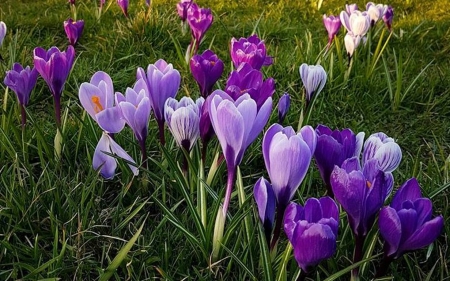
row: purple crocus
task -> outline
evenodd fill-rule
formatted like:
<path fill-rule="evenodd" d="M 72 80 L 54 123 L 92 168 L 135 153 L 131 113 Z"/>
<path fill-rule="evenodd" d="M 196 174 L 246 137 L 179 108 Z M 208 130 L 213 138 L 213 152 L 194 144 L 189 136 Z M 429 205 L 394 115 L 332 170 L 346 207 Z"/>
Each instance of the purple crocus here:
<path fill-rule="evenodd" d="M 385 13 L 382 18 L 385 24 L 389 31 L 393 30 L 392 29 L 392 25 L 394 14 L 394 9 L 390 6 L 389 5 Z"/>
<path fill-rule="evenodd" d="M 173 98 L 167 98 L 165 105 L 165 118 L 169 128 L 174 138 L 178 145 L 188 151 L 193 147 L 200 134 L 200 125 L 199 127 L 201 109 L 205 100 L 201 97 L 194 102 L 190 97 L 182 97 L 180 102 Z"/>
<path fill-rule="evenodd" d="M 385 133 L 380 132 L 370 135 L 368 139 L 365 141 L 363 151 L 363 159 L 362 157 L 363 164 L 373 158 L 377 159 L 381 169 L 385 172 L 393 172 L 399 165 L 401 161 L 402 157 L 402 152 L 400 146 L 395 142 L 393 138 L 388 137 Z"/>
<path fill-rule="evenodd" d="M 326 31 L 327 29 L 328 35 L 328 43 L 327 48 L 329 48 L 329 47 L 337 34 L 338 33 L 341 26 L 341 22 L 339 17 L 336 17 L 333 15 L 327 17 L 324 13 L 323 17 L 323 21 Z"/>
<path fill-rule="evenodd" d="M 262 176 L 255 184 L 253 193 L 258 209 L 259 217 L 264 229 L 267 243 L 270 244 L 270 238 L 275 218 L 276 204 L 276 199 L 271 184 Z"/>
<path fill-rule="evenodd" d="M 95 170 L 100 170 L 100 174 L 106 179 L 113 179 L 117 165 L 117 159 L 107 154 L 107 153 L 116 155 L 116 156 L 125 160 L 133 164 L 128 164 L 134 175 L 138 175 L 139 172 L 136 166 L 135 162 L 127 152 L 121 147 L 104 131 L 97 145 L 94 153 L 92 165 Z"/>
<path fill-rule="evenodd" d="M 117 0 L 117 3 L 121 9 L 124 15 L 128 18 L 128 9 L 129 1 L 127 0 Z"/>
<path fill-rule="evenodd" d="M 14 63 L 12 70 L 7 71 L 4 80 L 4 84 L 17 94 L 16 95 L 21 109 L 22 126 L 25 126 L 26 122 L 26 117 L 25 106 L 27 106 L 30 98 L 31 92 L 34 88 L 37 80 L 38 74 L 37 70 L 33 67 L 32 69 L 28 66 L 24 69 L 20 63 Z"/>
<path fill-rule="evenodd" d="M 106 0 L 100 0 L 100 9 L 102 9 L 104 5 Z"/>
<path fill-rule="evenodd" d="M 148 6 L 150 6 L 151 2 L 150 0 L 145 0 L 145 4 Z"/>
<path fill-rule="evenodd" d="M 126 88 L 125 96 L 118 92 L 115 94 L 116 104 L 120 109 L 121 115 L 125 121 L 132 129 L 136 138 L 138 141 L 141 149 L 142 163 L 144 163 L 144 167 L 147 167 L 146 161 L 147 157 L 145 142 L 148 134 L 148 126 L 151 110 L 151 108 L 147 85 L 143 79 L 139 79 L 136 83 L 133 88 Z"/>
<path fill-rule="evenodd" d="M 76 1 L 77 0 L 68 0 L 68 3 L 72 5 L 75 5 Z"/>
<path fill-rule="evenodd" d="M 2 46 L 4 39 L 6 35 L 7 29 L 6 24 L 2 21 L 0 21 L 0 47 Z"/>
<path fill-rule="evenodd" d="M 331 129 L 324 125 L 320 125 L 316 128 L 317 140 L 317 145 L 314 156 L 322 178 L 327 187 L 328 195 L 332 197 L 333 193 L 330 183 L 330 176 L 336 164 L 339 168 L 345 160 L 355 156 L 359 157 L 363 144 L 365 134 L 361 132 L 356 135 L 353 133 L 351 129 L 345 129 L 341 131 L 337 130 L 332 131 Z"/>
<path fill-rule="evenodd" d="M 137 71 L 137 79 L 144 79 L 147 86 L 151 104 L 157 123 L 158 123 L 160 140 L 163 145 L 165 144 L 164 131 L 164 107 L 166 100 L 170 97 L 175 97 L 178 91 L 180 85 L 181 77 L 178 70 L 174 69 L 172 64 L 168 64 L 165 60 L 161 59 L 152 64 L 147 67 L 147 74 L 140 66 Z"/>
<path fill-rule="evenodd" d="M 224 65 L 222 61 L 218 57 L 215 53 L 208 49 L 200 55 L 195 55 L 191 58 L 190 62 L 190 66 L 191 72 L 199 87 L 201 96 L 206 99 L 212 92 L 214 84 L 218 81 L 222 74 L 224 69 Z"/>
<path fill-rule="evenodd" d="M 210 9 L 197 7 L 199 8 L 195 9 L 191 6 L 188 13 L 187 20 L 191 30 L 193 40 L 194 41 L 190 44 L 194 46 L 194 53 L 197 53 L 200 44 L 206 32 L 210 27 L 213 21 L 213 16 Z"/>
<path fill-rule="evenodd" d="M 56 47 L 52 47 L 47 51 L 39 47 L 34 49 L 34 66 L 46 82 L 50 89 L 54 98 L 56 122 L 59 128 L 61 123 L 60 100 L 64 87 L 64 85 L 71 70 L 73 64 L 75 52 L 73 46 L 69 46 L 67 50 L 62 52 Z"/>
<path fill-rule="evenodd" d="M 284 93 L 280 99 L 278 103 L 278 115 L 279 123 L 282 124 L 288 111 L 290 107 L 290 96 L 288 93 Z"/>
<path fill-rule="evenodd" d="M 235 68 L 238 68 L 241 64 L 245 62 L 249 64 L 252 68 L 260 70 L 262 66 L 267 66 L 273 64 L 273 57 L 266 55 L 266 47 L 264 41 L 259 38 L 256 33 L 248 38 L 241 38 L 237 40 L 233 37 L 231 41 L 231 49 L 230 47 L 231 58 Z"/>
<path fill-rule="evenodd" d="M 193 0 L 182 0 L 176 5 L 177 9 L 177 12 L 183 22 L 185 22 L 187 19 L 189 9 L 192 7 L 193 10 L 199 9 L 198 8 L 197 4 L 194 3 Z"/>
<path fill-rule="evenodd" d="M 287 236 L 294 249 L 294 256 L 302 272 L 299 280 L 304 280 L 305 275 L 310 272 L 313 267 L 319 264 L 322 260 L 327 259 L 333 256 L 336 250 L 337 246 L 336 242 L 337 238 L 339 222 L 339 211 L 335 202 L 329 197 L 323 197 L 318 199 L 314 198 L 309 198 L 306 202 L 304 207 L 298 204 L 294 203 L 289 204 L 284 215 L 284 229 Z"/>
<path fill-rule="evenodd" d="M 206 98 L 204 103 L 201 109 L 199 124 L 200 128 L 200 137 L 202 141 L 202 158 L 203 162 L 206 160 L 207 146 L 212 137 L 215 135 L 214 129 L 211 122 L 209 111 L 211 100 L 210 96 Z"/>
<path fill-rule="evenodd" d="M 381 209 L 379 216 L 379 225 L 380 233 L 385 241 L 385 248 L 384 250 L 385 256 L 375 277 L 380 277 L 385 275 L 389 265 L 392 260 L 398 258 L 405 253 L 422 248 L 432 243 L 440 234 L 445 221 L 441 215 L 434 218 L 431 217 L 432 211 L 432 203 L 430 199 L 426 198 L 422 198 L 420 186 L 415 178 L 411 178 L 402 185 L 395 195 L 390 205 Z"/>
<path fill-rule="evenodd" d="M 250 64 L 246 63 L 242 63 L 238 69 L 231 72 L 226 84 L 225 91 L 234 99 L 238 99 L 242 94 L 248 93 L 252 99 L 253 99 L 257 102 L 258 108 L 263 104 L 264 104 L 267 99 L 272 96 L 275 91 L 275 81 L 272 77 L 265 80 L 263 80 L 263 74 L 258 70 L 252 68 Z"/>
<path fill-rule="evenodd" d="M 212 125 L 217 136 L 227 163 L 228 177 L 227 186 L 223 208 L 223 217 L 226 216 L 228 207 L 235 178 L 237 166 L 241 163 L 244 153 L 248 146 L 255 140 L 266 124 L 269 118 L 272 107 L 272 101 L 271 97 L 267 98 L 264 104 L 258 109 L 256 101 L 251 98 L 249 94 L 244 94 L 235 100 L 226 93 L 220 90 L 217 90 L 212 93 L 209 111 Z"/>
<path fill-rule="evenodd" d="M 366 9 L 371 21 L 371 26 L 373 26 L 383 17 L 385 13 L 388 8 L 388 6 L 383 4 L 376 4 L 372 2 L 368 2 L 366 5 Z"/>
<path fill-rule="evenodd" d="M 119 107 L 114 106 L 114 90 L 112 81 L 109 75 L 102 71 L 97 71 L 92 77 L 89 83 L 85 82 L 80 85 L 79 94 L 80 103 L 87 112 L 98 124 L 103 130 L 109 133 L 118 133 L 125 127 L 125 120 L 122 118 Z"/>
<path fill-rule="evenodd" d="M 84 22 L 83 20 L 73 21 L 70 17 L 68 20 L 64 21 L 64 28 L 70 44 L 74 46 L 77 42 L 79 38 L 82 34 L 84 27 Z"/>
<path fill-rule="evenodd" d="M 300 76 L 304 86 L 306 93 L 306 99 L 309 103 L 314 96 L 318 96 L 324 87 L 326 83 L 327 79 L 327 74 L 324 69 L 321 65 L 310 65 L 303 63 L 299 68 Z"/>

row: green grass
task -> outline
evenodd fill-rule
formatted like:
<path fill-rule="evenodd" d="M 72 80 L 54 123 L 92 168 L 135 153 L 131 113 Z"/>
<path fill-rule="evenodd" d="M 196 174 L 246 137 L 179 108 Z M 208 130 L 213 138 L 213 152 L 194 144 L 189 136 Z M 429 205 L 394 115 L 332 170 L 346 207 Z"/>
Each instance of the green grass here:
<path fill-rule="evenodd" d="M 197 194 L 189 192 L 201 184 L 196 164 L 191 168 L 191 181 L 185 181 L 177 166 L 182 156 L 167 130 L 168 143 L 163 150 L 159 145 L 156 121 L 151 119 L 147 144 L 150 159 L 148 172 L 143 170 L 135 178 L 122 161 L 114 181 L 104 181 L 91 166 L 93 152 L 102 132 L 84 111 L 78 101 L 78 87 L 99 70 L 110 73 L 116 90 L 122 92 L 134 83 L 137 66 L 145 67 L 160 58 L 172 63 L 181 72 L 182 82 L 178 97 L 185 95 L 198 96 L 198 89 L 183 60 L 179 58 L 171 36 L 178 41 L 184 52 L 190 40 L 189 35 L 182 35 L 174 1 L 153 1 L 149 18 L 143 1 L 131 1 L 129 20 L 124 17 L 114 1 L 109 0 L 100 18 L 95 17 L 97 1 L 77 0 L 77 19 L 85 19 L 85 31 L 76 48 L 77 58 L 63 92 L 64 142 L 61 159 L 55 159 L 53 143 L 56 131 L 51 95 L 44 81 L 40 78 L 27 108 L 28 122 L 25 132 L 20 129 L 19 109 L 13 92 L 0 85 L 0 280 L 99 280 L 104 273 L 112 272 L 112 280 L 274 280 L 267 275 L 278 276 L 285 270 L 285 280 L 292 280 L 299 272 L 293 255 L 284 251 L 289 244 L 283 236 L 276 256 L 271 263 L 263 243 L 252 195 L 253 185 L 261 175 L 266 175 L 261 150 L 261 135 L 249 148 L 240 167 L 243 177 L 244 198 L 238 198 L 237 188 L 232 200 L 219 262 L 211 264 L 213 226 L 226 181 L 226 167 L 222 165 L 207 190 L 207 227 L 203 229 L 196 216 Z M 325 124 L 332 128 L 351 128 L 354 132 L 364 131 L 367 135 L 381 131 L 396 139 L 403 151 L 403 160 L 395 175 L 395 188 L 412 176 L 418 177 L 425 196 L 432 196 L 434 214 L 442 214 L 446 220 L 444 232 L 433 246 L 404 256 L 391 266 L 390 275 L 395 280 L 447 280 L 449 257 L 450 110 L 450 26 L 449 1 L 392 0 L 389 4 L 395 8 L 394 32 L 370 76 L 366 74 L 380 34 L 374 35 L 372 45 L 358 49 L 350 75 L 345 79 L 346 64 L 339 63 L 337 50 L 322 56 L 328 38 L 322 23 L 322 14 L 337 14 L 343 9 L 344 1 L 324 1 L 319 11 L 314 1 L 269 1 L 263 0 L 233 1 L 214 0 L 197 2 L 213 10 L 215 20 L 200 49 L 211 47 L 226 64 L 226 73 L 230 70 L 229 44 L 231 37 L 248 37 L 254 29 L 266 41 L 269 54 L 275 56 L 275 64 L 264 69 L 265 76 L 276 79 L 275 105 L 285 90 L 292 95 L 291 109 L 284 123 L 297 127 L 302 98 L 302 85 L 298 71 L 299 64 L 320 62 L 330 75 L 327 84 L 317 100 L 309 125 Z M 62 23 L 72 14 L 64 0 L 33 1 L 1 0 L 0 19 L 8 25 L 8 32 L 0 52 L 4 60 L 0 62 L 0 80 L 15 61 L 31 65 L 33 48 L 55 46 L 65 49 L 68 43 Z M 322 262 L 312 280 L 322 280 L 350 266 L 353 247 L 351 232 L 342 216 L 337 252 L 332 259 Z M 326 190 L 313 163 L 295 199 L 302 204 L 310 196 L 323 196 Z M 371 235 L 374 250 L 365 264 L 362 280 L 369 280 L 373 275 L 382 247 L 382 241 Z M 135 159 L 139 159 L 139 148 L 129 127 L 115 137 Z M 208 171 L 215 155 L 212 150 L 206 164 Z M 336 280 L 349 280 L 348 271 Z M 135 243 L 130 249 L 125 245 L 133 238 Z M 269 124 L 276 122 L 276 114 L 272 114 Z M 227 73 L 218 84 L 224 87 Z M 198 150 L 194 155 L 193 164 L 198 160 Z M 338 37 L 342 46 L 343 30 Z M 215 140 L 210 149 L 219 147 Z M 357 1 L 361 8 L 366 3 Z"/>

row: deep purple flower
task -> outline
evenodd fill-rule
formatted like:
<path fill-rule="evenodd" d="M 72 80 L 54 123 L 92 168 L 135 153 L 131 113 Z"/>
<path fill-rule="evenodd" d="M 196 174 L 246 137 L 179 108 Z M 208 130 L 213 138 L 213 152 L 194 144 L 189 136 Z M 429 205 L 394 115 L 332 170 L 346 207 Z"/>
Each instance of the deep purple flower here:
<path fill-rule="evenodd" d="M 292 203 L 288 206 L 284 215 L 284 229 L 286 234 L 294 249 L 294 256 L 298 264 L 304 272 L 308 272 L 323 260 L 332 257 L 336 250 L 336 244 L 339 220 L 339 211 L 335 202 L 329 197 L 323 197 L 318 199 L 314 198 L 309 198 L 306 202 L 304 207 L 296 203 Z"/>
<path fill-rule="evenodd" d="M 69 4 L 74 5 L 75 5 L 76 1 L 77 0 L 68 0 Z"/>
<path fill-rule="evenodd" d="M 311 126 L 305 126 L 296 134 L 292 127 L 284 127 L 278 124 L 273 124 L 266 132 L 264 136 L 262 145 L 265 164 L 277 200 L 277 204 L 282 214 L 284 209 L 291 200 L 304 178 L 308 170 L 312 156 L 316 148 L 317 140 L 317 136 L 314 130 Z"/>
<path fill-rule="evenodd" d="M 368 14 L 370 18 L 371 24 L 373 26 L 383 17 L 386 12 L 386 11 L 388 8 L 388 6 L 383 4 L 376 4 L 372 2 L 368 2 L 366 5 L 366 9 Z"/>
<path fill-rule="evenodd" d="M 117 0 L 117 3 L 121 9 L 123 13 L 127 18 L 128 16 L 128 10 L 129 0 Z"/>
<path fill-rule="evenodd" d="M 195 55 L 191 58 L 190 62 L 190 66 L 191 72 L 199 87 L 201 96 L 206 99 L 211 93 L 214 85 L 222 75 L 224 68 L 223 62 L 219 59 L 215 53 L 208 49 L 200 55 Z"/>
<path fill-rule="evenodd" d="M 260 220 L 263 225 L 268 243 L 270 242 L 270 237 L 274 222 L 275 218 L 276 204 L 276 199 L 272 187 L 268 181 L 262 176 L 255 184 L 253 194 L 258 208 L 258 212 Z"/>
<path fill-rule="evenodd" d="M 2 21 L 0 21 L 0 47 L 2 46 L 4 39 L 6 35 L 7 29 L 6 24 Z"/>
<path fill-rule="evenodd" d="M 330 177 L 335 165 L 340 167 L 345 160 L 355 156 L 359 157 L 363 145 L 364 137 L 364 133 L 361 132 L 356 135 L 349 129 L 345 129 L 341 131 L 337 130 L 332 131 L 331 129 L 323 125 L 319 125 L 316 129 L 317 139 L 317 145 L 314 156 L 322 178 L 327 186 L 329 196 L 333 195 L 330 184 Z"/>
<path fill-rule="evenodd" d="M 389 207 L 385 207 L 380 211 L 379 220 L 380 235 L 385 239 L 385 256 L 397 258 L 406 252 L 416 250 L 424 247 L 430 244 L 438 237 L 442 230 L 444 222 L 443 217 L 439 216 L 432 219 L 432 202 L 427 198 L 422 198 L 419 184 L 415 178 L 411 178 L 402 185 L 395 195 Z"/>
<path fill-rule="evenodd" d="M 394 14 L 394 9 L 390 6 L 389 5 L 385 13 L 382 18 L 385 24 L 389 31 L 393 30 L 392 29 L 392 25 Z"/>
<path fill-rule="evenodd" d="M 100 169 L 100 173 L 103 177 L 107 179 L 113 179 L 117 165 L 117 159 L 105 153 L 115 154 L 116 156 L 134 164 L 136 163 L 127 152 L 121 147 L 104 131 L 97 145 L 94 153 L 92 165 L 95 170 Z M 139 172 L 136 166 L 131 164 L 128 164 L 134 175 L 138 175 Z"/>
<path fill-rule="evenodd" d="M 197 3 L 196 5 L 193 1 L 194 0 L 182 0 L 176 5 L 178 14 L 183 22 L 186 21 L 188 14 L 189 9 L 195 10 L 198 9 Z"/>
<path fill-rule="evenodd" d="M 273 64 L 273 58 L 266 54 L 266 48 L 264 40 L 259 39 L 257 35 L 255 34 L 247 38 L 241 38 L 237 40 L 233 37 L 231 41 L 231 49 L 230 47 L 231 59 L 236 69 L 244 62 L 248 63 L 251 67 L 255 69 L 260 70 L 262 66 L 267 66 Z"/>
<path fill-rule="evenodd" d="M 263 75 L 260 71 L 253 68 L 247 63 L 242 63 L 238 69 L 233 71 L 228 78 L 225 90 L 233 99 L 237 99 L 244 94 L 248 93 L 252 99 L 253 99 L 257 102 L 258 108 L 262 106 L 268 98 L 272 96 L 275 91 L 275 82 L 273 78 L 269 78 L 264 81 L 263 79 Z"/>
<path fill-rule="evenodd" d="M 341 168 L 336 165 L 330 177 L 330 183 L 336 199 L 347 213 L 350 226 L 356 237 L 365 237 L 371 229 L 377 213 L 383 205 L 393 182 L 392 174 L 383 172 L 380 168 L 377 159 L 372 159 L 365 163 L 363 168 L 361 168 L 358 157 L 354 157 L 346 160 L 342 163 Z"/>
<path fill-rule="evenodd" d="M 73 21 L 70 17 L 68 20 L 64 21 L 64 28 L 67 36 L 71 45 L 75 45 L 80 37 L 81 37 L 84 27 L 84 22 L 83 20 Z"/>
<path fill-rule="evenodd" d="M 199 127 L 201 109 L 205 100 L 201 97 L 194 102 L 190 97 L 184 97 L 179 101 L 173 98 L 168 98 L 165 104 L 165 118 L 169 128 L 178 146 L 182 147 L 189 152 L 194 145 L 200 134 L 200 125 Z"/>
<path fill-rule="evenodd" d="M 206 32 L 210 27 L 213 21 L 213 16 L 210 9 L 204 8 L 199 8 L 195 9 L 191 6 L 188 13 L 187 18 L 188 23 L 191 29 L 192 37 L 195 42 L 195 46 L 194 53 L 196 53 L 201 42 Z"/>
<path fill-rule="evenodd" d="M 272 107 L 272 101 L 271 97 L 267 98 L 264 104 L 258 109 L 256 102 L 251 98 L 249 94 L 245 94 L 235 100 L 226 93 L 220 90 L 217 90 L 212 93 L 210 106 L 209 110 L 211 121 L 222 149 L 227 164 L 228 176 L 227 187 L 223 209 L 223 215 L 226 215 L 233 185 L 236 169 L 242 160 L 245 151 L 250 144 L 255 140 L 266 124 L 269 118 Z"/>
<path fill-rule="evenodd" d="M 161 143 L 165 144 L 164 133 L 164 107 L 166 100 L 170 97 L 175 97 L 178 91 L 181 79 L 180 73 L 164 60 L 160 59 L 154 64 L 150 64 L 147 69 L 147 74 L 140 66 L 137 71 L 137 79 L 144 79 L 147 86 L 150 100 L 153 111 L 159 127 L 160 139 Z"/>
<path fill-rule="evenodd" d="M 46 82 L 50 89 L 54 99 L 56 121 L 59 127 L 61 122 L 60 113 L 60 99 L 63 91 L 64 85 L 71 70 L 73 64 L 75 52 L 73 46 L 69 46 L 67 51 L 62 52 L 56 47 L 52 47 L 47 51 L 39 47 L 34 49 L 34 66 Z"/>
<path fill-rule="evenodd" d="M 306 91 L 306 98 L 309 103 L 314 96 L 318 96 L 324 87 L 326 83 L 327 79 L 327 74 L 324 69 L 321 65 L 308 65 L 304 62 L 299 68 L 300 76 Z"/>
<path fill-rule="evenodd" d="M 290 96 L 288 93 L 284 93 L 280 99 L 278 105 L 278 115 L 279 123 L 282 124 L 287 113 L 290 107 Z"/>
<path fill-rule="evenodd" d="M 86 82 L 82 83 L 79 89 L 79 95 L 80 103 L 87 112 L 98 124 L 103 130 L 109 133 L 118 133 L 124 128 L 125 122 L 121 115 L 119 107 L 114 106 L 114 90 L 112 81 L 110 77 L 107 73 L 98 70 L 92 77 L 89 83 Z"/>
<path fill-rule="evenodd" d="M 332 15 L 328 17 L 325 15 L 323 15 L 323 22 L 326 29 L 328 33 L 328 47 L 330 46 L 334 38 L 337 34 L 338 33 L 341 26 L 341 22 L 339 17 L 336 17 Z"/>

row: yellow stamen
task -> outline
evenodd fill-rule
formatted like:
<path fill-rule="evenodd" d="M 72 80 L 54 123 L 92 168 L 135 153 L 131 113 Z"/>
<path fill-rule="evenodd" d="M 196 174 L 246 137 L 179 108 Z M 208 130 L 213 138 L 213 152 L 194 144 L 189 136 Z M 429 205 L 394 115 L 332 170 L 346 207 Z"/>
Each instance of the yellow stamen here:
<path fill-rule="evenodd" d="M 100 98 L 97 96 L 93 96 L 91 99 L 91 100 L 94 105 L 94 109 L 95 113 L 99 113 L 99 112 L 104 110 L 104 109 L 101 103 L 100 102 Z"/>
<path fill-rule="evenodd" d="M 372 184 L 370 181 L 366 181 L 366 184 L 368 188 L 371 188 Z"/>

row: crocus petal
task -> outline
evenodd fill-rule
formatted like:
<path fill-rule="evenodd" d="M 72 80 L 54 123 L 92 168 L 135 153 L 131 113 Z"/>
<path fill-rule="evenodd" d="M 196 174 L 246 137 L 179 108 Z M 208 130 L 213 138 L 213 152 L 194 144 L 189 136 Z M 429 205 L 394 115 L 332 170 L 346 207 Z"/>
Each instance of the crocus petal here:
<path fill-rule="evenodd" d="M 418 182 L 416 178 L 412 178 L 408 180 L 399 188 L 399 189 L 396 193 L 390 205 L 393 209 L 400 210 L 403 202 L 409 200 L 409 201 L 413 201 L 421 197 L 422 196 L 420 187 Z"/>
<path fill-rule="evenodd" d="M 102 136 L 99 141 L 96 147 L 94 154 L 93 161 L 92 165 L 95 170 L 99 169 L 101 166 L 100 173 L 104 178 L 108 179 L 112 179 L 115 174 L 115 170 L 117 166 L 116 160 L 112 157 L 104 153 L 105 152 L 111 153 L 110 144 L 110 139 L 106 134 L 102 134 Z"/>
<path fill-rule="evenodd" d="M 401 240 L 402 234 L 401 221 L 397 214 L 396 210 L 390 207 L 385 207 L 381 209 L 379 216 L 379 220 L 378 222 L 381 236 L 383 237 L 387 244 L 387 253 L 386 251 L 387 256 L 390 256 L 396 252 L 397 252 Z"/>
<path fill-rule="evenodd" d="M 121 131 L 124 127 L 125 126 L 125 122 L 121 117 L 121 115 L 118 107 L 112 107 L 103 110 L 96 115 L 97 121 L 100 127 L 104 130 L 110 133 L 117 133 Z"/>
<path fill-rule="evenodd" d="M 275 196 L 273 192 L 272 187 L 268 181 L 262 177 L 255 183 L 254 189 L 254 195 L 256 203 L 257 203 L 259 216 L 264 226 L 272 230 L 273 223 L 275 218 L 276 202 Z"/>
<path fill-rule="evenodd" d="M 440 234 L 443 228 L 444 220 L 442 216 L 438 216 L 422 225 L 420 228 L 403 243 L 402 251 L 407 251 L 419 249 L 428 245 L 432 243 Z"/>
<path fill-rule="evenodd" d="M 381 169 L 386 172 L 393 172 L 399 165 L 401 161 L 402 157 L 402 153 L 400 148 L 398 144 L 394 142 L 389 142 L 384 144 L 377 150 L 375 156 L 374 154 L 374 158 L 378 159 L 379 164 Z"/>

